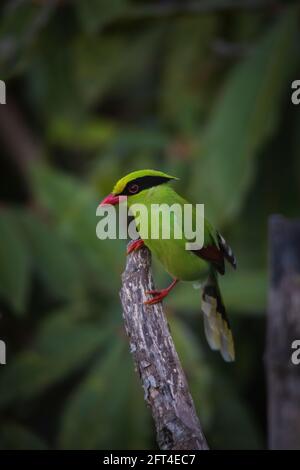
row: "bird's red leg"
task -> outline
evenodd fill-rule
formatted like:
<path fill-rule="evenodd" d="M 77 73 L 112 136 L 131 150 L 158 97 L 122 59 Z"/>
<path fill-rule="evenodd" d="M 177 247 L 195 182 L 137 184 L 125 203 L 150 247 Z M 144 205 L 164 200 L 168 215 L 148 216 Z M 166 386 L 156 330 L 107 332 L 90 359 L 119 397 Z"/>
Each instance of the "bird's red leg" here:
<path fill-rule="evenodd" d="M 153 298 L 148 300 L 143 303 L 147 305 L 152 305 L 162 301 L 169 293 L 178 282 L 179 281 L 178 279 L 174 279 L 170 285 L 166 288 L 161 290 L 156 290 L 146 291 L 146 294 L 151 295 L 153 295 Z"/>
<path fill-rule="evenodd" d="M 138 239 L 130 242 L 127 248 L 127 255 L 128 255 L 132 252 L 144 246 L 144 241 L 142 239 Z"/>

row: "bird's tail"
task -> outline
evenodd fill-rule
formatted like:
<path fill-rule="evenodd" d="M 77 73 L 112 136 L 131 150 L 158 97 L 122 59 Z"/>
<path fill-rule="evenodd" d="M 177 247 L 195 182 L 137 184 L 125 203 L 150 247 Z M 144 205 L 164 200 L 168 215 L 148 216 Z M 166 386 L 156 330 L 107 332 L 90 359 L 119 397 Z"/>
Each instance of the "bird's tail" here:
<path fill-rule="evenodd" d="M 202 302 L 202 310 L 204 314 L 204 328 L 206 337 L 211 349 L 220 351 L 224 360 L 228 362 L 234 361 L 235 357 L 233 338 L 230 326 L 218 284 L 217 274 L 211 271 L 203 287 Z"/>

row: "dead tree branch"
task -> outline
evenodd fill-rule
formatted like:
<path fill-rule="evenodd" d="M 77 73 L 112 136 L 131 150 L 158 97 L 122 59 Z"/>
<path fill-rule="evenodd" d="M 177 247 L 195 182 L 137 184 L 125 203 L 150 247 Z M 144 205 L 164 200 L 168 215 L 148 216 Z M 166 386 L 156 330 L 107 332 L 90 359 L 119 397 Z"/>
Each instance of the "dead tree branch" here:
<path fill-rule="evenodd" d="M 157 434 L 157 439 L 160 449 L 169 450 L 202 450 L 209 449 L 202 431 L 188 387 L 186 379 L 177 354 L 162 307 L 161 303 L 151 306 L 147 306 L 142 303 L 146 300 L 145 291 L 154 289 L 151 267 L 151 254 L 147 248 L 142 248 L 128 256 L 126 268 L 122 277 L 122 286 L 120 294 L 126 331 L 130 342 L 130 349 L 144 389 L 146 401 L 150 407 L 155 423 Z"/>
<path fill-rule="evenodd" d="M 267 369 L 268 393 L 268 409 L 269 445 L 270 449 L 300 449 L 300 364 L 293 363 L 293 342 L 300 339 L 300 220 L 291 221 L 279 216 L 271 216 L 269 224 L 270 259 L 270 286 L 268 308 L 267 343 L 266 365 Z"/>

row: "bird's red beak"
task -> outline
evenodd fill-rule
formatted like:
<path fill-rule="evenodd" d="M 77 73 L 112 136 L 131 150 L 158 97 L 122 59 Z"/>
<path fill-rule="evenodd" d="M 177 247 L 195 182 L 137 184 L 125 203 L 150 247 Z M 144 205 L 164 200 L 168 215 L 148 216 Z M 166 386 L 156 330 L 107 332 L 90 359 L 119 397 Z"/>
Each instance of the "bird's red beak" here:
<path fill-rule="evenodd" d="M 119 196 L 112 194 L 110 194 L 102 200 L 100 204 L 100 206 L 108 205 L 108 204 L 112 205 L 116 205 L 120 203 L 124 199 L 126 199 L 126 196 Z"/>

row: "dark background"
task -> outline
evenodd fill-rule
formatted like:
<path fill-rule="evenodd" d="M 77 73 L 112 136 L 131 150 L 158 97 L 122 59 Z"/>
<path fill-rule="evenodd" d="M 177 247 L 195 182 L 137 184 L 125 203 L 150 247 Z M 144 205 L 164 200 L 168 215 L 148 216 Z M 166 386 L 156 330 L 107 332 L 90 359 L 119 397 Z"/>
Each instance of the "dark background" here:
<path fill-rule="evenodd" d="M 238 272 L 229 270 L 220 283 L 234 332 L 237 360 L 229 365 L 207 347 L 203 332 L 200 305 L 200 292 L 184 282 L 171 293 L 165 304 L 171 329 L 210 448 L 258 449 L 266 447 L 266 389 L 264 369 L 265 323 L 267 292 L 267 226 L 269 213 L 281 213 L 289 217 L 299 216 L 299 162 L 300 108 L 291 103 L 292 81 L 300 78 L 299 36 L 299 8 L 286 2 L 250 2 L 202 1 L 194 2 L 110 0 L 75 1 L 1 1 L 0 40 L 0 78 L 7 83 L 7 105 L 0 105 L 1 172 L 0 177 L 0 338 L 7 344 L 7 364 L 0 366 L 0 449 L 70 448 L 75 449 L 156 449 L 153 423 L 134 369 L 123 327 L 119 299 L 120 277 L 125 261 L 125 242 L 96 239 L 96 206 L 121 176 L 136 169 L 155 168 L 180 177 L 177 190 L 192 201 L 204 203 L 207 217 L 221 230 L 238 257 Z M 157 267 L 156 285 L 166 285 L 169 278 Z"/>

